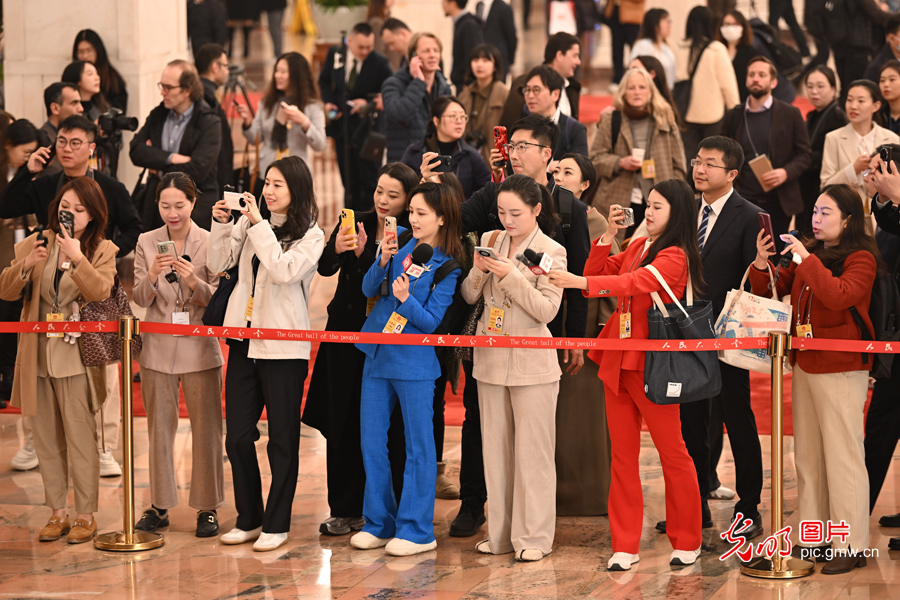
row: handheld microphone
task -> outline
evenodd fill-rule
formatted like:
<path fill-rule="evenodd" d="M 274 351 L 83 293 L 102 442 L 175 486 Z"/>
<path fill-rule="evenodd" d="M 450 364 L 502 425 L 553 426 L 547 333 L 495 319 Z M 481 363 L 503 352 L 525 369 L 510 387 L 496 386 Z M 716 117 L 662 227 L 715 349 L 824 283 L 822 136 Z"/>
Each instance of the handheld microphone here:
<path fill-rule="evenodd" d="M 39 247 L 40 245 L 46 246 L 47 242 L 47 238 L 44 234 L 45 226 L 40 224 L 36 226 L 35 230 L 37 233 L 36 243 Z"/>
<path fill-rule="evenodd" d="M 528 267 L 535 275 L 547 275 L 551 269 L 553 261 L 551 256 L 541 253 L 537 253 L 533 250 L 529 248 L 526 248 L 523 253 Z"/>
<path fill-rule="evenodd" d="M 434 250 L 431 246 L 425 243 L 420 243 L 413 250 L 403 261 L 404 272 L 411 277 L 420 277 L 426 270 L 424 265 L 430 261 L 433 255 Z"/>

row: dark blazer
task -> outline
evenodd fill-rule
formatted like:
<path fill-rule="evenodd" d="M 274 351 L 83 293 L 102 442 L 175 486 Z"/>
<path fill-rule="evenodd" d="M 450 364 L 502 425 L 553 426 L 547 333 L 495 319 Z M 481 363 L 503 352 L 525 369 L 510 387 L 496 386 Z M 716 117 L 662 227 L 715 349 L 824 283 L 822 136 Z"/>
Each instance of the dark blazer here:
<path fill-rule="evenodd" d="M 778 200 L 786 215 L 800 214 L 804 208 L 799 181 L 801 174 L 809 167 L 811 160 L 811 149 L 806 127 L 800 112 L 797 108 L 777 99 L 773 99 L 772 112 L 772 124 L 769 140 L 770 158 L 773 168 L 784 168 L 788 176 L 787 180 L 776 189 Z M 740 142 L 743 134 L 744 121 L 743 117 L 744 105 L 739 105 L 727 111 L 723 120 L 722 134 Z M 755 177 L 747 162 L 754 157 L 747 157 L 738 180 L 745 177 Z"/>
<path fill-rule="evenodd" d="M 522 90 L 528 79 L 528 74 L 526 73 L 513 80 L 500 120 L 500 124 L 509 128 L 526 114 L 524 111 L 525 107 L 525 101 Z M 581 85 L 576 79 L 572 78 L 568 80 L 569 85 L 564 90 L 570 102 L 573 117 L 577 120 L 579 113 L 579 105 Z"/>
<path fill-rule="evenodd" d="M 194 111 L 183 135 L 178 153 L 192 157 L 190 162 L 178 165 L 166 164 L 169 152 L 162 149 L 162 132 L 169 111 L 162 102 L 150 112 L 143 126 L 132 139 L 130 146 L 130 157 L 134 165 L 158 171 L 158 175 L 148 175 L 146 189 L 154 194 L 161 176 L 169 172 L 183 172 L 190 176 L 197 188 L 198 197 L 192 215 L 194 222 L 209 231 L 211 224 L 211 209 L 220 196 L 217 175 L 222 133 L 221 122 L 215 110 L 202 99 L 194 104 Z M 154 202 L 145 202 L 143 214 L 144 225 L 147 231 L 163 225 Z"/>
<path fill-rule="evenodd" d="M 454 26 L 453 45 L 452 52 L 453 62 L 450 77 L 451 82 L 454 86 L 457 94 L 461 92 L 467 82 L 466 75 L 469 69 L 469 56 L 472 49 L 483 42 L 482 21 L 473 14 L 467 12 L 460 15 Z"/>
<path fill-rule="evenodd" d="M 491 174 L 480 153 L 460 138 L 451 157 L 451 170 L 459 178 L 465 196 L 470 196 L 491 180 Z M 438 152 L 435 137 L 430 137 L 408 146 L 401 159 L 402 162 L 413 169 L 417 175 L 421 175 L 420 171 L 423 153 L 431 151 Z"/>
<path fill-rule="evenodd" d="M 204 88 L 204 99 L 215 111 L 221 123 L 221 145 L 217 167 L 217 179 L 220 191 L 227 185 L 233 185 L 234 175 L 234 149 L 231 128 L 227 116 L 216 97 L 217 84 L 211 80 L 201 77 L 201 81 Z"/>
<path fill-rule="evenodd" d="M 895 58 L 895 57 L 889 44 L 885 43 L 881 49 L 873 58 L 865 70 L 863 78 L 874 82 L 877 84 L 879 81 L 880 70 L 885 63 Z"/>
<path fill-rule="evenodd" d="M 25 167 L 19 169 L 14 177 L 0 193 L 0 218 L 13 218 L 33 213 L 41 225 L 47 226 L 50 205 L 63 185 L 64 172 L 60 171 L 55 174 L 35 178 Z M 141 220 L 136 211 L 128 191 L 122 183 L 98 171 L 94 171 L 93 177 L 100 187 L 107 202 L 108 212 L 108 224 L 104 233 L 105 238 L 113 242 L 118 248 L 118 257 L 125 256 L 133 250 L 142 231 Z"/>
<path fill-rule="evenodd" d="M 491 4 L 491 8 L 485 19 L 482 30 L 484 39 L 498 48 L 503 61 L 503 81 L 505 79 L 515 58 L 518 40 L 511 6 L 502 0 L 496 0 Z"/>
<path fill-rule="evenodd" d="M 323 102 L 336 105 L 343 116 L 329 123 L 326 129 L 327 136 L 337 139 L 344 139 L 345 117 L 350 116 L 346 123 L 351 137 L 359 126 L 360 118 L 358 114 L 350 115 L 346 105 L 346 100 L 359 99 L 367 99 L 372 95 L 380 93 L 382 84 L 392 73 L 388 58 L 373 50 L 360 66 L 354 88 L 348 91 L 346 87 L 346 69 L 353 67 L 345 62 L 343 45 L 330 48 L 318 78 L 319 86 Z M 336 59 L 340 64 L 339 68 L 335 68 Z"/>
<path fill-rule="evenodd" d="M 589 153 L 587 139 L 587 131 L 586 127 L 575 119 L 561 113 L 559 120 L 559 140 L 556 148 L 553 154 L 552 160 L 560 160 L 567 152 L 573 152 L 588 157 Z"/>
<path fill-rule="evenodd" d="M 712 229 L 707 236 L 701 254 L 705 284 L 701 296 L 713 304 L 714 316 L 722 311 L 727 293 L 733 289 L 737 289 L 747 268 L 756 257 L 756 238 L 760 230 L 757 214 L 763 212 L 760 207 L 744 199 L 734 190 L 731 196 L 726 202 Z"/>

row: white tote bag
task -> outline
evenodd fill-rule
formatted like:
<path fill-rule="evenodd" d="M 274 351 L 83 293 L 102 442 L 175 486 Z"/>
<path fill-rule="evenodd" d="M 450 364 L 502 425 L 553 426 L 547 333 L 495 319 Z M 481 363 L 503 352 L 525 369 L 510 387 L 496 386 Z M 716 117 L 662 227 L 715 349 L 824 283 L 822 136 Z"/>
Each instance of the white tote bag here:
<path fill-rule="evenodd" d="M 715 324 L 715 331 L 717 339 L 734 339 L 758 337 L 767 337 L 770 332 L 789 332 L 791 319 L 791 304 L 779 300 L 774 288 L 774 278 L 770 265 L 769 276 L 773 291 L 773 298 L 766 298 L 743 291 L 748 278 L 751 266 L 746 270 L 739 289 L 733 289 L 727 294 L 724 307 Z M 721 361 L 736 367 L 763 373 L 771 373 L 771 360 L 766 349 L 734 349 L 719 351 L 719 357 Z"/>
<path fill-rule="evenodd" d="M 551 0 L 549 3 L 549 16 L 548 29 L 550 35 L 560 32 L 569 33 L 573 35 L 578 35 L 574 0 Z"/>

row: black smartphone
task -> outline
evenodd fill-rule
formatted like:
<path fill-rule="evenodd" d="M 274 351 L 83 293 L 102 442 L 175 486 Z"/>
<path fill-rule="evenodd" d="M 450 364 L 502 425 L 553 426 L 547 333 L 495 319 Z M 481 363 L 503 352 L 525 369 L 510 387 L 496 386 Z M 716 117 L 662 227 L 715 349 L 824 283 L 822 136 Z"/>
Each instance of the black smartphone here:
<path fill-rule="evenodd" d="M 433 172 L 442 173 L 447 173 L 451 172 L 451 155 L 439 155 L 436 161 L 431 162 Z"/>
<path fill-rule="evenodd" d="M 56 155 L 56 145 L 54 142 L 50 147 L 50 153 L 48 157 L 45 162 L 45 166 L 49 166 L 53 161 Z"/>
<path fill-rule="evenodd" d="M 46 246 L 48 241 L 44 233 L 44 226 L 40 225 L 36 228 L 37 234 L 36 241 L 36 245 L 41 246 L 41 245 Z"/>
<path fill-rule="evenodd" d="M 74 215 L 72 212 L 65 210 L 60 210 L 58 216 L 60 227 L 66 229 L 67 234 L 70 238 L 74 238 Z"/>

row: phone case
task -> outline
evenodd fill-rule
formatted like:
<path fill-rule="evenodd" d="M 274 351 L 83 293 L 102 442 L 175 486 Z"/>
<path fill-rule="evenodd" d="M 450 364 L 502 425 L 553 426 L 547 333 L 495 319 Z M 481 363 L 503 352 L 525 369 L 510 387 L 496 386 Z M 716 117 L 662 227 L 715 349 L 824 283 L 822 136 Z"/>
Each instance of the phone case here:
<path fill-rule="evenodd" d="M 342 209 L 341 214 L 341 220 L 340 229 L 344 229 L 349 226 L 350 226 L 349 234 L 354 235 L 358 232 L 356 232 L 355 214 L 352 209 Z M 358 246 L 355 244 L 351 247 L 355 248 Z"/>
<path fill-rule="evenodd" d="M 509 156 L 505 146 L 508 142 L 507 133 L 507 128 L 504 126 L 494 126 L 494 148 L 500 152 L 503 160 L 505 161 L 509 161 Z"/>
<path fill-rule="evenodd" d="M 385 217 L 384 236 L 381 244 L 385 244 L 392 240 L 397 240 L 397 225 L 395 217 Z"/>

